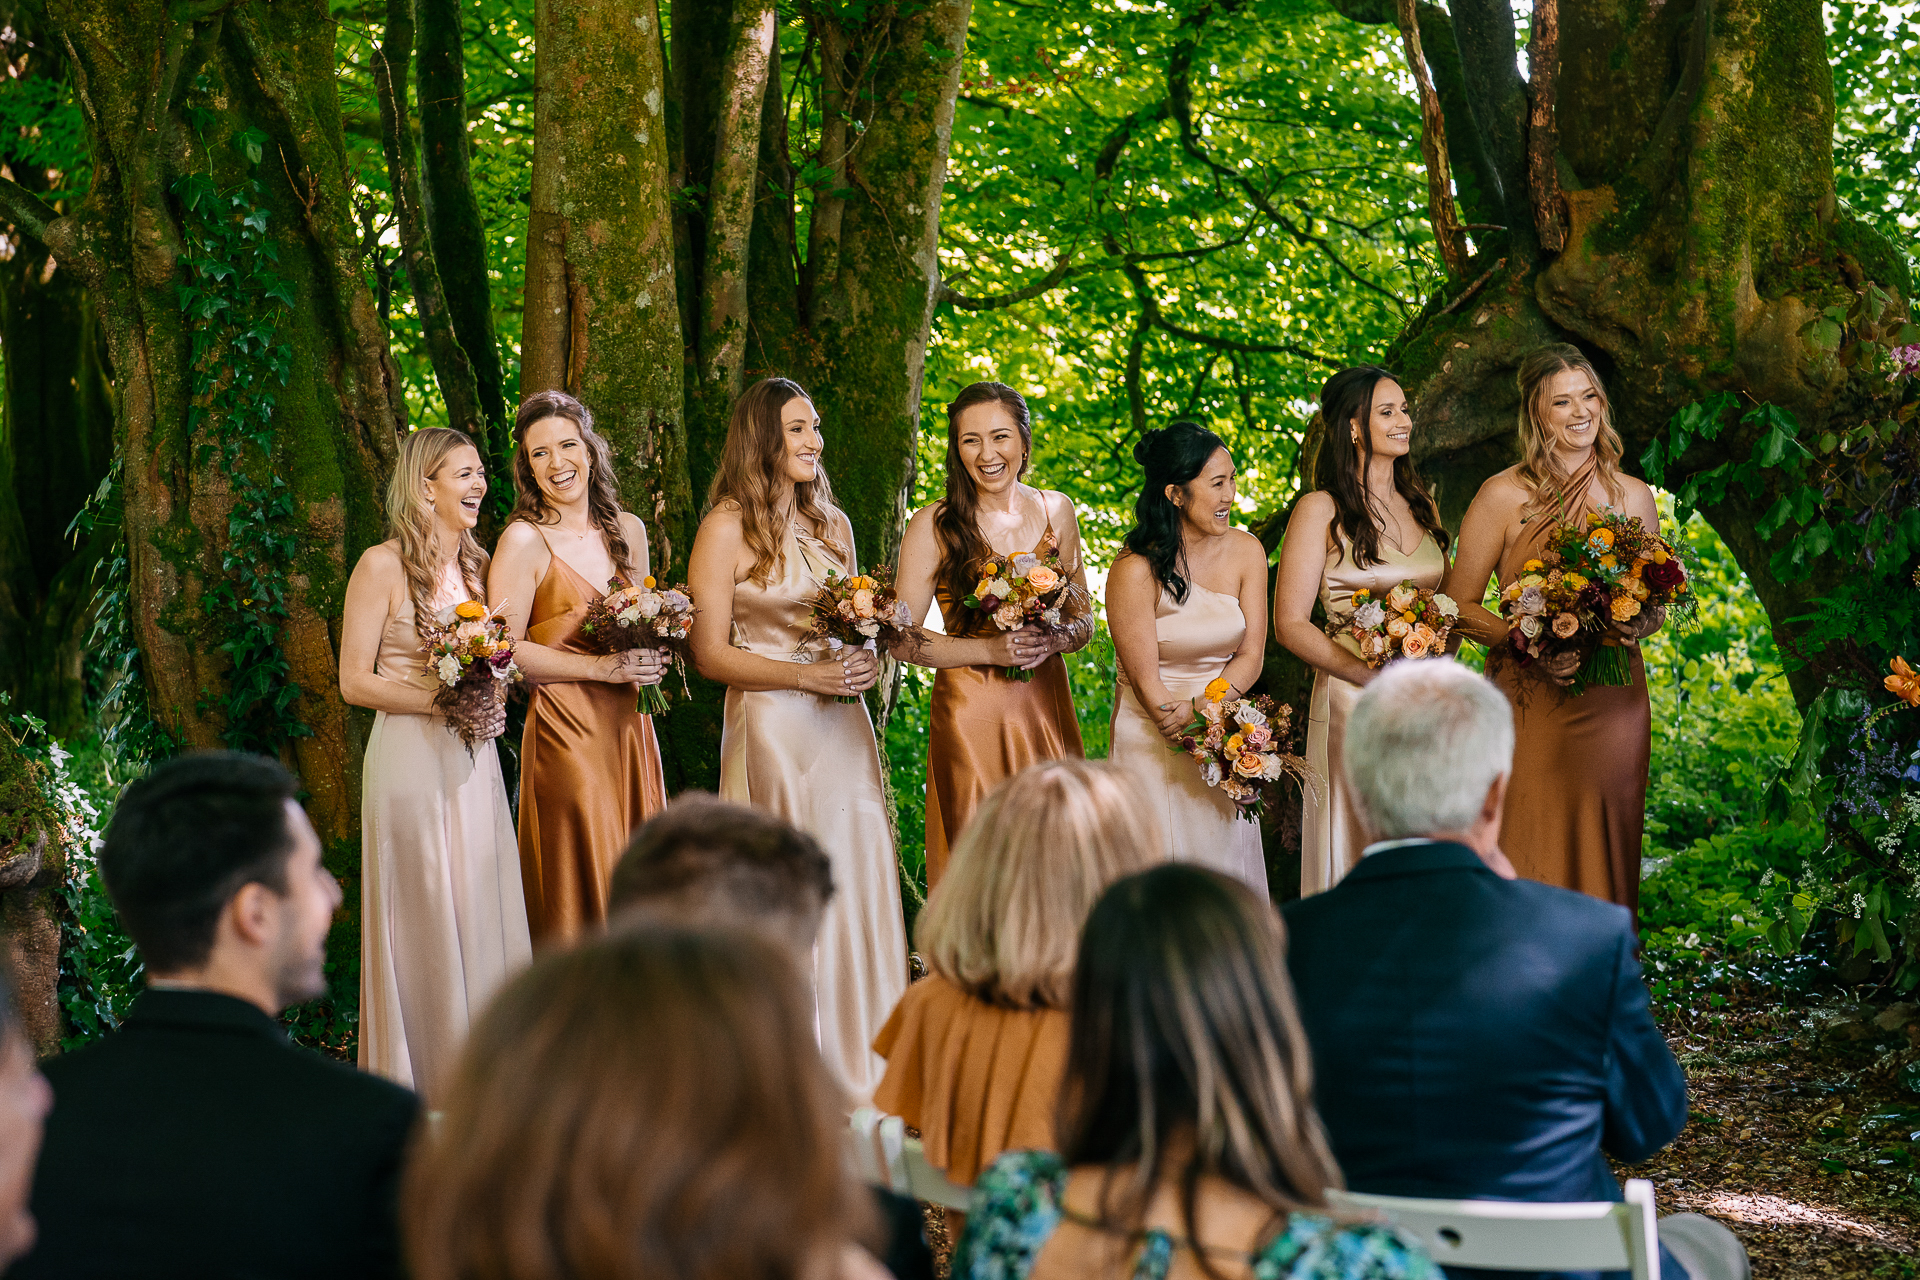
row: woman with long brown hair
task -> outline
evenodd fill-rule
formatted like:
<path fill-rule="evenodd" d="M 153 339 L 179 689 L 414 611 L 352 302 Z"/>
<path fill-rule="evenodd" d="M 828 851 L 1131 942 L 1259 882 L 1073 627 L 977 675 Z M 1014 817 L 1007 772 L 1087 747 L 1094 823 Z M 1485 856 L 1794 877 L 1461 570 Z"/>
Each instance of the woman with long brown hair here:
<path fill-rule="evenodd" d="M 814 951 L 814 989 L 822 1053 L 858 1100 L 869 1097 L 882 1069 L 870 1043 L 906 985 L 906 947 L 896 859 L 874 729 L 863 702 L 836 700 L 872 688 L 879 664 L 870 650 L 847 647 L 834 654 L 824 641 L 804 641 L 812 601 L 830 572 L 845 576 L 858 571 L 851 523 L 836 505 L 822 460 L 825 444 L 812 400 L 798 383 L 769 377 L 748 388 L 734 405 L 721 460 L 691 554 L 689 583 L 698 606 L 690 636 L 694 659 L 702 675 L 728 686 L 721 744 L 720 794 L 727 799 L 761 806 L 816 838 L 832 859 L 835 893 L 827 907 Z"/>
<path fill-rule="evenodd" d="M 612 655 L 591 654 L 580 640 L 588 608 L 610 590 L 614 579 L 637 585 L 650 573 L 648 540 L 642 520 L 621 508 L 610 450 L 584 404 L 562 391 L 542 391 L 527 398 L 516 415 L 512 464 L 517 506 L 497 545 L 489 586 L 517 639 L 516 660 L 532 687 L 520 755 L 519 847 L 530 929 L 535 943 L 566 942 L 605 919 L 610 876 L 632 831 L 666 804 L 661 755 L 650 717 L 635 711 L 637 685 L 659 682 L 664 667 L 658 650 L 638 649 Z"/>
<path fill-rule="evenodd" d="M 1175 864 L 1117 881 L 1096 903 L 1084 928 L 1075 965 L 1068 1055 L 1058 1114 L 1060 1154 L 1027 1151 L 1004 1154 L 982 1176 L 950 1271 L 955 1280 L 1071 1276 L 1094 1280 L 1284 1277 L 1300 1280 L 1439 1280 L 1439 1269 L 1384 1225 L 1343 1225 L 1330 1218 L 1325 1194 L 1343 1183 L 1312 1102 L 1311 1051 L 1295 1009 L 1279 916 L 1241 881 L 1200 867 Z"/>
<path fill-rule="evenodd" d="M 1615 628 L 1605 642 L 1627 648 L 1632 680 L 1628 686 L 1597 686 L 1571 697 L 1566 690 L 1579 664 L 1569 655 L 1520 667 L 1505 648 L 1508 625 L 1480 603 L 1496 570 L 1502 589 L 1538 557 L 1553 527 L 1607 508 L 1635 517 L 1650 531 L 1658 530 L 1659 508 L 1650 487 L 1620 470 L 1622 446 L 1600 376 L 1577 347 L 1555 344 L 1529 354 L 1518 367 L 1520 463 L 1486 480 L 1467 511 L 1447 589 L 1461 607 L 1463 631 L 1490 647 L 1489 672 L 1514 704 L 1516 744 L 1500 843 L 1519 875 L 1605 898 L 1637 910 L 1641 842 L 1650 755 L 1650 707 L 1639 641 L 1665 621 L 1657 608 Z"/>
<path fill-rule="evenodd" d="M 406 1176 L 403 1205 L 409 1271 L 416 1280 L 619 1280 L 666 1276 L 681 1280 L 884 1280 L 886 1273 L 858 1245 L 874 1231 L 872 1198 L 846 1172 L 843 1104 L 813 1045 L 811 1013 L 784 948 L 757 934 L 691 931 L 663 925 L 637 924 L 543 959 L 500 994 L 475 1025 L 437 1124 L 425 1133 Z"/>
<path fill-rule="evenodd" d="M 1042 557 L 1057 552 L 1069 579 L 1086 591 L 1077 516 L 1066 495 L 1025 485 L 1033 445 L 1029 409 L 1020 394 L 999 382 L 980 382 L 967 387 L 947 406 L 948 436 L 944 498 L 913 515 L 902 539 L 896 585 L 917 626 L 936 600 L 941 612 L 943 633 L 918 633 L 895 652 L 904 661 L 936 669 L 930 707 L 925 824 L 927 886 L 931 892 L 944 872 L 950 851 L 984 797 L 1005 779 L 1039 761 L 1084 755 L 1066 668 L 1058 655 L 1084 647 L 1094 631 L 1090 608 L 1052 632 L 1032 626 L 1000 631 L 987 616 L 962 604 L 986 569 L 1024 553 Z M 1006 676 L 1013 667 L 1031 673 L 1025 681 Z"/>
<path fill-rule="evenodd" d="M 1355 592 L 1365 588 L 1376 601 L 1407 580 L 1422 588 L 1439 589 L 1446 573 L 1449 538 L 1433 498 L 1411 463 L 1412 423 L 1407 394 L 1388 370 L 1364 365 L 1340 371 L 1326 382 L 1320 398 L 1324 436 L 1315 466 L 1317 489 L 1300 497 L 1289 520 L 1274 593 L 1273 624 L 1276 640 L 1315 670 L 1308 718 L 1307 757 L 1322 785 L 1303 789 L 1301 892 L 1308 895 L 1333 887 L 1356 863 L 1365 844 L 1338 762 L 1348 712 L 1374 673 L 1360 658 L 1357 644 L 1345 633 L 1330 638 L 1311 618 L 1317 600 L 1330 618 L 1352 612 Z"/>
<path fill-rule="evenodd" d="M 474 1012 L 531 954 L 514 830 L 495 744 L 489 739 L 470 751 L 434 709 L 435 688 L 416 623 L 468 600 L 484 601 L 488 557 L 472 535 L 488 485 L 477 449 L 463 432 L 428 427 L 405 439 L 385 500 L 390 539 L 365 551 L 348 583 L 341 634 L 339 684 L 345 702 L 376 711 L 364 756 L 359 1064 L 435 1100 Z M 506 728 L 503 708 L 491 723 L 491 737 Z"/>

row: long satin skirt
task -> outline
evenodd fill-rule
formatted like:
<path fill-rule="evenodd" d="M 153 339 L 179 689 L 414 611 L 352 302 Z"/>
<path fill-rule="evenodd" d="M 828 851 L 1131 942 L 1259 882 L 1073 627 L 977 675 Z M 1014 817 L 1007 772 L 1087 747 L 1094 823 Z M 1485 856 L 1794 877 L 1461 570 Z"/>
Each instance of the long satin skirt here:
<path fill-rule="evenodd" d="M 633 831 L 664 806 L 666 798 L 660 753 L 650 717 L 635 713 L 635 685 L 585 681 L 556 683 L 536 687 L 530 700 L 522 743 L 518 847 L 530 930 L 536 944 L 566 943 L 604 920 L 611 875 Z"/>
<path fill-rule="evenodd" d="M 431 1104 L 436 1101 L 472 1020 L 506 979 L 530 962 L 531 950 L 514 829 L 494 743 L 484 743 L 472 753 L 442 724 L 426 715 L 377 713 L 363 762 L 362 960 L 359 1065 L 418 1091 Z"/>
<path fill-rule="evenodd" d="M 1632 685 L 1592 687 L 1577 697 L 1511 663 L 1496 664 L 1490 674 L 1513 703 L 1516 733 L 1514 764 L 1500 838 L 1501 847 L 1521 877 L 1569 888 L 1637 910 L 1642 837 L 1649 772 L 1651 715 L 1643 661 L 1636 647 L 1631 657 Z"/>
<path fill-rule="evenodd" d="M 831 860 L 835 893 L 829 902 L 814 949 L 813 966 L 817 1032 L 822 1053 L 857 1102 L 869 1100 L 885 1066 L 870 1046 L 907 986 L 907 951 L 897 860 L 886 809 L 880 763 L 873 728 L 865 706 L 794 690 L 748 691 L 729 689 L 725 701 L 720 787 L 722 798 L 762 807 L 816 837 Z"/>
<path fill-rule="evenodd" d="M 1144 710 L 1130 685 L 1118 684 L 1113 715 L 1110 759 L 1130 769 L 1162 822 L 1169 860 L 1198 863 L 1241 878 L 1264 897 L 1270 894 L 1259 823 L 1242 820 L 1234 803 L 1219 789 L 1205 786 L 1193 757 L 1171 749 Z M 1168 685 L 1175 697 L 1192 697 L 1200 691 Z"/>
<path fill-rule="evenodd" d="M 1007 678 L 1001 668 L 974 666 L 938 670 L 934 679 L 930 705 L 925 832 L 927 883 L 930 892 L 943 873 L 953 848 L 981 801 L 1003 781 L 1039 761 L 1085 756 L 1066 667 L 1057 653 L 1037 668 L 1028 683 Z"/>
<path fill-rule="evenodd" d="M 1359 685 L 1316 671 L 1309 707 L 1306 757 L 1316 776 L 1314 785 L 1303 787 L 1301 892 L 1303 896 L 1331 889 L 1358 862 L 1366 840 L 1341 763 L 1345 723 L 1361 691 Z"/>

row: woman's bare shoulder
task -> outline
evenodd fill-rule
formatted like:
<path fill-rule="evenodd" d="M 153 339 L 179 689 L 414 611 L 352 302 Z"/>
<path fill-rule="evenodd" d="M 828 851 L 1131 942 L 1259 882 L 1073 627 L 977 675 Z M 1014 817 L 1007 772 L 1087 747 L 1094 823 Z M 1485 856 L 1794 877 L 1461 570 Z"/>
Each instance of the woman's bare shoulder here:
<path fill-rule="evenodd" d="M 511 521 L 502 531 L 496 541 L 496 553 L 513 554 L 528 550 L 545 547 L 545 539 L 531 521 L 525 518 L 518 518 Z"/>
<path fill-rule="evenodd" d="M 390 539 L 369 547 L 363 552 L 356 565 L 355 573 L 365 573 L 379 579 L 404 578 L 405 568 L 397 539 Z"/>

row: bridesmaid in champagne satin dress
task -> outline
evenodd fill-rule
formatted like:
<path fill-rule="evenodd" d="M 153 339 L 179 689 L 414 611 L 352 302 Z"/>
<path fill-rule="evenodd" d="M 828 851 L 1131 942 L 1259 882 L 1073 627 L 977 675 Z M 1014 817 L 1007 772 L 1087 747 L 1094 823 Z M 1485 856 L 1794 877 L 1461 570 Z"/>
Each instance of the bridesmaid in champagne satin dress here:
<path fill-rule="evenodd" d="M 721 796 L 761 806 L 815 837 L 830 856 L 834 886 L 811 957 L 817 1028 L 822 1054 L 858 1103 L 870 1098 L 885 1066 L 870 1045 L 907 985 L 907 953 L 898 868 L 886 807 L 882 769 L 871 719 L 858 697 L 876 682 L 879 664 L 873 651 L 802 641 L 811 602 L 829 571 L 846 576 L 856 571 L 851 525 L 833 501 L 821 457 L 824 445 L 811 401 L 797 383 L 774 377 L 751 386 L 736 403 L 719 470 L 692 553 L 689 582 L 698 607 L 691 638 L 701 674 L 728 685 L 721 748 Z"/>
<path fill-rule="evenodd" d="M 1385 369 L 1365 366 L 1340 371 L 1323 386 L 1320 418 L 1328 427 L 1316 462 L 1316 490 L 1301 497 L 1290 519 L 1274 592 L 1275 639 L 1316 671 L 1308 713 L 1307 758 L 1319 785 L 1303 789 L 1301 891 L 1304 896 L 1331 888 L 1357 863 L 1368 840 L 1354 807 L 1340 763 L 1345 722 L 1362 688 L 1374 674 L 1361 659 L 1358 644 L 1346 633 L 1331 638 L 1311 617 L 1316 599 L 1329 620 L 1353 612 L 1353 593 L 1364 587 L 1377 599 L 1407 580 L 1422 588 L 1439 589 L 1446 573 L 1448 538 L 1436 506 L 1411 462 L 1412 419 L 1405 390 Z"/>
<path fill-rule="evenodd" d="M 1090 607 L 1057 633 L 1030 626 L 1002 632 L 991 619 L 961 604 L 988 564 L 1002 562 L 1023 551 L 1042 556 L 1057 550 L 1071 580 L 1086 590 L 1077 517 L 1065 495 L 1024 486 L 1032 439 L 1028 407 L 1013 388 L 991 382 L 970 385 L 947 408 L 949 431 L 945 498 L 913 515 L 903 536 L 896 584 L 917 626 L 933 601 L 941 611 L 942 633 L 919 633 L 895 650 L 902 660 L 936 669 L 930 707 L 925 824 L 926 886 L 931 893 L 974 810 L 1001 782 L 1040 761 L 1084 755 L 1066 667 L 1059 655 L 1082 648 L 1094 632 Z M 1027 680 L 1011 679 L 1005 672 L 1014 666 L 1028 671 Z"/>
<path fill-rule="evenodd" d="M 1463 520 L 1459 553 L 1448 583 L 1470 635 L 1491 647 L 1487 671 L 1514 703 L 1517 745 L 1499 841 L 1520 876 L 1578 890 L 1637 910 L 1641 847 L 1650 756 L 1651 715 L 1640 641 L 1665 620 L 1658 609 L 1616 626 L 1606 642 L 1628 647 L 1632 682 L 1626 686 L 1595 686 L 1574 697 L 1565 688 L 1578 663 L 1538 661 L 1521 668 L 1505 645 L 1506 623 L 1478 604 L 1494 571 L 1504 588 L 1540 553 L 1553 526 L 1607 506 L 1638 518 L 1648 529 L 1658 529 L 1658 505 L 1648 485 L 1619 471 L 1621 446 L 1600 377 L 1576 347 L 1554 345 L 1528 355 L 1520 367 L 1522 463 L 1485 482 Z"/>
<path fill-rule="evenodd" d="M 1185 728 L 1210 681 L 1223 677 L 1230 685 L 1228 697 L 1241 697 L 1260 676 L 1264 653 L 1267 575 L 1266 553 L 1256 537 L 1231 525 L 1235 495 L 1233 458 L 1216 435 L 1188 421 L 1146 433 L 1133 452 L 1147 473 L 1136 507 L 1136 524 L 1108 577 L 1107 614 L 1118 657 L 1118 678 L 1112 722 L 1111 760 L 1131 770 L 1163 822 L 1169 859 L 1195 862 L 1238 876 L 1264 896 L 1269 889 L 1259 824 L 1244 820 L 1223 790 L 1206 786 L 1192 757 L 1169 749 L 1170 737 Z"/>
<path fill-rule="evenodd" d="M 404 442 L 386 503 L 395 538 L 364 553 L 349 582 L 342 626 L 340 686 L 345 701 L 377 711 L 363 760 L 362 953 L 359 1065 L 418 1091 L 431 1105 L 438 1097 L 472 1020 L 506 979 L 529 962 L 531 951 L 512 824 L 495 745 L 490 739 L 469 750 L 432 709 L 434 688 L 415 621 L 416 609 L 436 610 L 484 595 L 485 554 L 470 536 L 486 486 L 478 452 L 464 434 L 438 428 L 417 431 Z M 506 726 L 502 709 L 493 732 Z"/>
<path fill-rule="evenodd" d="M 619 509 L 609 450 L 583 404 L 563 392 L 547 391 L 531 395 L 516 414 L 513 466 L 517 498 L 515 517 L 501 536 L 490 578 L 491 593 L 520 640 L 517 658 L 531 688 L 520 756 L 519 848 L 530 929 L 536 945 L 565 944 L 604 922 L 611 874 L 634 829 L 665 805 L 663 766 L 651 719 L 634 709 L 639 682 L 658 683 L 664 666 L 653 649 L 604 656 L 587 651 L 579 632 L 588 610 L 615 576 L 638 583 L 650 572 L 646 532 L 638 517 Z"/>

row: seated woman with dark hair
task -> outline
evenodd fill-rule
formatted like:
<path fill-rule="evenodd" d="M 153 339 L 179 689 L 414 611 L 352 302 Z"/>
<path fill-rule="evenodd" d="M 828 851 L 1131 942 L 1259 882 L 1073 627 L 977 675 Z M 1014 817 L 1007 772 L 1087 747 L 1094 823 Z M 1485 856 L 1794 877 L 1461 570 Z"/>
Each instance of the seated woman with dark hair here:
<path fill-rule="evenodd" d="M 792 1280 L 885 1280 L 886 1272 L 856 1243 L 874 1233 L 873 1202 L 845 1168 L 843 1102 L 814 1042 L 813 1009 L 785 946 L 755 933 L 691 930 L 641 921 L 568 951 L 549 954 L 508 986 L 477 1021 L 454 1073 L 441 1121 L 415 1155 L 404 1196 L 408 1258 L 414 1280 L 543 1280 L 552 1277 L 671 1276 L 683 1280 L 783 1277 Z"/>
<path fill-rule="evenodd" d="M 1095 905 L 1081 940 L 1073 993 L 1071 1039 L 1059 1115 L 1061 1153 L 1007 1152 L 981 1176 L 951 1268 L 954 1280 L 1074 1277 L 1086 1280 L 1439 1280 L 1439 1268 L 1386 1227 L 1337 1223 L 1328 1213 L 1324 1194 L 1342 1183 L 1311 1101 L 1310 1053 L 1294 1008 L 1278 916 L 1238 879 L 1177 863 L 1119 880 Z"/>

